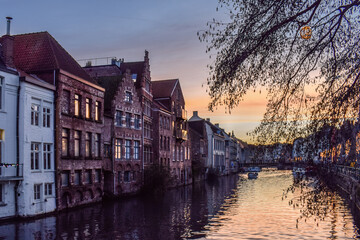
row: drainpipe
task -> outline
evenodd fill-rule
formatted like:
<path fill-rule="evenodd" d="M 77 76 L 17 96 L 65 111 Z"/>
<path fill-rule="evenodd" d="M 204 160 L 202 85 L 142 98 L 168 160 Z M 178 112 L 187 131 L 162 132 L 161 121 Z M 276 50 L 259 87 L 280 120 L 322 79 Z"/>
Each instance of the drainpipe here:
<path fill-rule="evenodd" d="M 19 79 L 19 84 L 17 94 L 17 99 L 16 118 L 16 162 L 17 166 L 16 171 L 16 176 L 19 177 L 20 175 L 20 169 L 19 146 L 19 118 L 20 92 L 20 77 Z M 15 199 L 15 214 L 16 218 L 19 214 L 18 197 L 18 193 L 19 181 L 21 180 L 17 180 L 15 183 L 14 191 Z"/>

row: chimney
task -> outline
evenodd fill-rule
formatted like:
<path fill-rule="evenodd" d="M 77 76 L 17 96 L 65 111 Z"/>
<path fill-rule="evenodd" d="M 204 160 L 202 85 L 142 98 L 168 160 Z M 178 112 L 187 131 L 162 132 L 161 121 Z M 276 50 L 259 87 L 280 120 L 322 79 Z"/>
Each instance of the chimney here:
<path fill-rule="evenodd" d="M 198 117 L 198 111 L 193 111 L 193 115 L 194 117 Z"/>
<path fill-rule="evenodd" d="M 14 51 L 13 47 L 14 43 L 14 37 L 9 35 L 5 35 L 0 38 L 1 50 L 0 56 L 6 66 L 14 68 L 13 55 L 13 51 Z"/>
<path fill-rule="evenodd" d="M 7 30 L 6 35 L 10 35 L 10 25 L 11 21 L 13 18 L 8 16 L 7 18 L 6 16 L 7 22 Z"/>

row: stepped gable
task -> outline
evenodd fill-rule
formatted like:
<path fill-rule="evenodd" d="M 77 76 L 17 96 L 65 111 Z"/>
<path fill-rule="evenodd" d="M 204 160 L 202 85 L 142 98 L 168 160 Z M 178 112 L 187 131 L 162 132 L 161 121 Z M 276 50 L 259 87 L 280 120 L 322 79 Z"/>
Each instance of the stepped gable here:
<path fill-rule="evenodd" d="M 154 99 L 158 98 L 171 97 L 173 93 L 177 83 L 180 80 L 176 79 L 170 79 L 168 80 L 152 81 L 152 85 L 153 95 Z"/>
<path fill-rule="evenodd" d="M 15 66 L 26 72 L 33 73 L 61 69 L 83 79 L 92 83 L 97 84 L 82 68 L 70 54 L 47 32 L 28 33 L 28 34 L 13 35 L 14 39 L 14 60 Z"/>

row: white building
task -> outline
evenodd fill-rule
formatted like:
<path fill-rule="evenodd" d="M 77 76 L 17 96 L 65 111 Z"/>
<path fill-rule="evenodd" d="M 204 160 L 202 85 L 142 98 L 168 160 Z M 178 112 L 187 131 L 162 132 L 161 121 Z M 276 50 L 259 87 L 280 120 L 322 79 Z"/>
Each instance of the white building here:
<path fill-rule="evenodd" d="M 20 158 L 23 163 L 23 173 L 24 179 L 21 183 L 18 190 L 19 196 L 18 204 L 20 216 L 31 216 L 51 212 L 56 209 L 55 192 L 54 129 L 54 96 L 55 86 L 36 78 L 36 76 L 30 76 L 20 71 L 21 75 L 20 80 L 20 98 L 19 102 L 20 110 L 19 126 Z"/>
<path fill-rule="evenodd" d="M 19 163 L 19 160 L 17 144 L 17 126 L 18 100 L 19 78 L 17 72 L 13 69 L 9 68 L 8 69 L 0 57 L 0 219 L 11 217 L 17 215 L 17 196 L 16 191 L 20 181 L 22 180 L 22 167 Z"/>

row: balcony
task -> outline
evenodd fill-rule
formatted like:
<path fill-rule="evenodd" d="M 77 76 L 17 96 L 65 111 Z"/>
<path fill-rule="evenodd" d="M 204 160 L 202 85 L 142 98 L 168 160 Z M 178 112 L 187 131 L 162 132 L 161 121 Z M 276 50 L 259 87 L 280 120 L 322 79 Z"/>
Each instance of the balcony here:
<path fill-rule="evenodd" d="M 184 141 L 188 140 L 187 132 L 186 130 L 178 129 L 176 131 L 176 139 L 180 141 Z"/>
<path fill-rule="evenodd" d="M 0 165 L 0 182 L 5 181 L 12 181 L 23 180 L 23 165 L 21 164 L 17 166 L 16 164 L 7 164 L 9 165 L 2 163 L 4 164 Z M 19 176 L 17 176 L 17 169 L 19 169 Z"/>
<path fill-rule="evenodd" d="M 176 107 L 175 112 L 176 118 L 182 120 L 186 120 L 187 118 L 187 114 L 186 110 L 181 108 L 182 107 Z"/>

